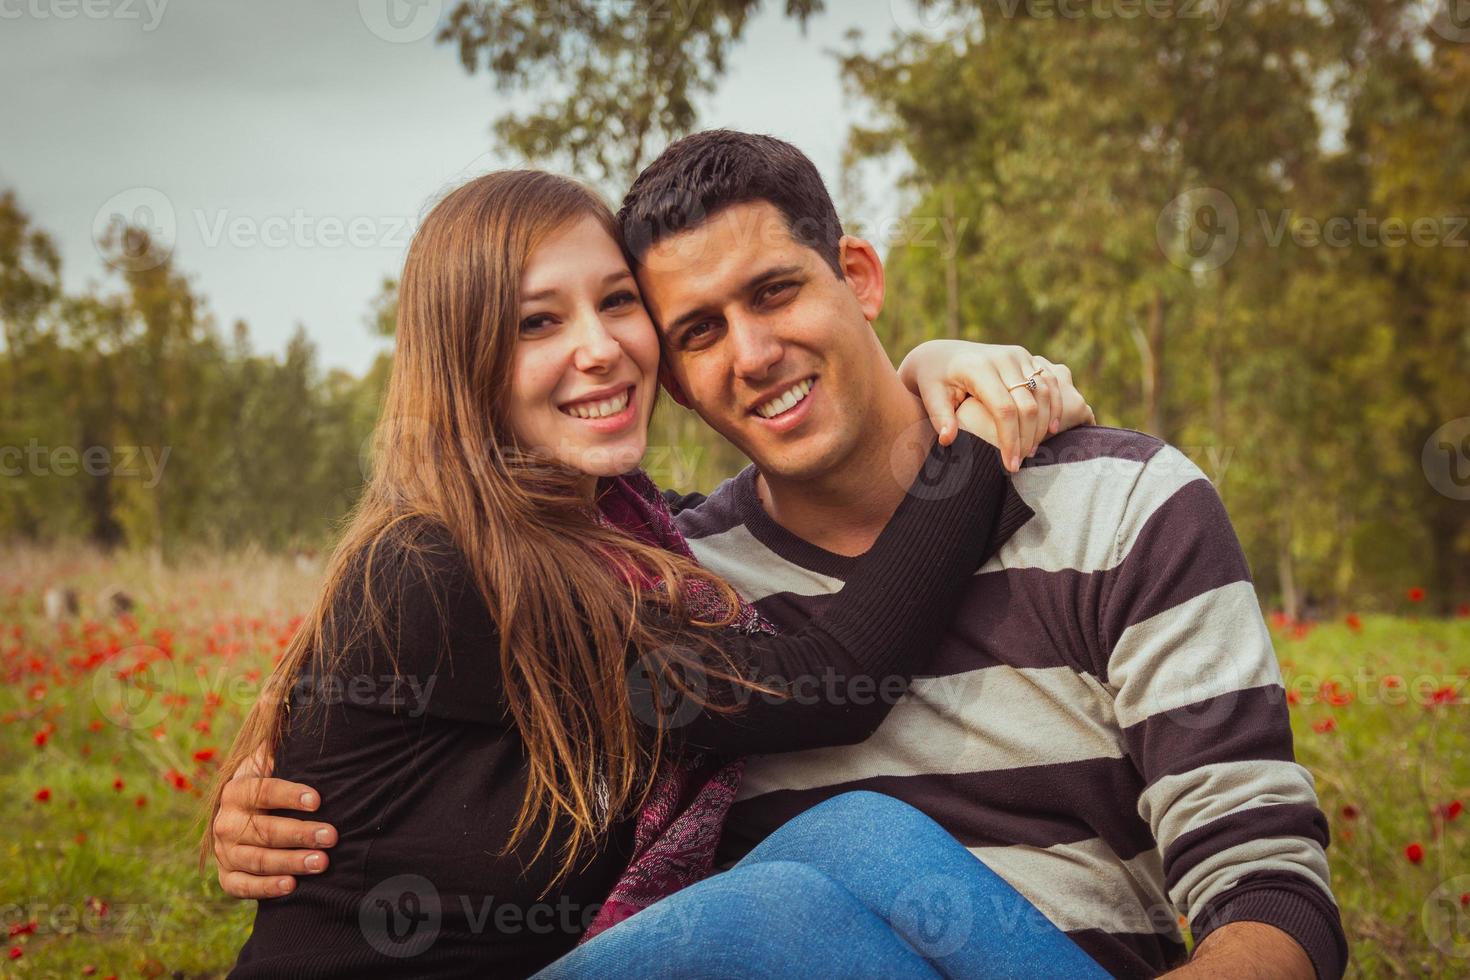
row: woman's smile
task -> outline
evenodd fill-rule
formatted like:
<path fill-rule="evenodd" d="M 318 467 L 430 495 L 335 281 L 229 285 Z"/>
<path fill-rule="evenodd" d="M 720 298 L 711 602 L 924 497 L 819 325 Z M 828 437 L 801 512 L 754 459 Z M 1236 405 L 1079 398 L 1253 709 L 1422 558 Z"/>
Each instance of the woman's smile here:
<path fill-rule="evenodd" d="M 612 394 L 608 394 L 606 389 L 559 406 L 560 411 L 598 434 L 612 434 L 620 432 L 637 419 L 638 400 L 636 383 L 629 383 L 612 388 Z"/>

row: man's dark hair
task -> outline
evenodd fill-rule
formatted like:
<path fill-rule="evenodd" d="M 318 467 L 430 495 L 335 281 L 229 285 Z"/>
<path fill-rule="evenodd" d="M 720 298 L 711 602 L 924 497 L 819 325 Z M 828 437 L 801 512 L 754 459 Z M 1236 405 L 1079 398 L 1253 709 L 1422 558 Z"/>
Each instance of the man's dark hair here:
<path fill-rule="evenodd" d="M 758 201 L 768 202 L 779 210 L 794 241 L 815 250 L 840 278 L 843 274 L 839 263 L 839 240 L 843 233 L 832 200 L 814 164 L 797 147 L 772 137 L 720 129 L 692 134 L 673 143 L 637 177 L 624 199 L 618 215 L 625 250 L 635 268 L 653 245 L 666 238 L 698 227 L 726 207 Z"/>

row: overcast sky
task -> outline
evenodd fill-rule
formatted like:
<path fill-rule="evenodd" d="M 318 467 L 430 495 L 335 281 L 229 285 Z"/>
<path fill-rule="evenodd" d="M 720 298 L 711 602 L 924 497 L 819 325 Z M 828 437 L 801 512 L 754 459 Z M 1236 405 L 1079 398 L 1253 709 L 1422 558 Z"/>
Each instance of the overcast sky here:
<path fill-rule="evenodd" d="M 383 276 L 397 274 L 416 217 L 442 189 L 481 172 L 516 163 L 493 143 L 490 122 L 508 106 L 487 75 L 467 75 L 451 47 L 434 44 L 423 18 L 453 1 L 359 0 L 0 0 L 0 186 L 13 189 L 36 223 L 57 239 L 69 287 L 116 283 L 94 245 L 94 226 L 113 212 L 148 215 L 159 229 L 173 228 L 175 264 L 191 278 L 223 329 L 238 318 L 248 321 L 257 350 L 279 352 L 298 322 L 315 339 L 323 364 L 361 371 L 380 347 L 363 326 L 368 304 Z M 907 0 L 832 0 L 805 34 L 779 15 L 785 0 L 772 0 L 748 29 L 725 83 L 703 109 L 702 124 L 770 133 L 795 142 L 815 160 L 835 192 L 841 146 L 859 110 L 844 105 L 835 60 L 822 51 L 846 46 L 842 35 L 856 25 L 875 43 L 897 29 L 915 29 Z M 882 172 L 866 181 L 877 210 L 892 206 Z M 389 21 L 390 4 L 403 16 Z"/>

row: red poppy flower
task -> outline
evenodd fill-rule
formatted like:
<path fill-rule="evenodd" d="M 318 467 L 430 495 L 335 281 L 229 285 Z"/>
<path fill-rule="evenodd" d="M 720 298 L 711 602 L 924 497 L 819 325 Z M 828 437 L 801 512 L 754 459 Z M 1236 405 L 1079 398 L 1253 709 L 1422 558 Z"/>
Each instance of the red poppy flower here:
<path fill-rule="evenodd" d="M 18 946 L 12 946 L 9 951 L 9 958 L 12 960 L 19 960 L 23 955 L 23 950 Z"/>
<path fill-rule="evenodd" d="M 1470 907 L 1470 892 L 1460 894 L 1459 900 L 1462 907 Z"/>
<path fill-rule="evenodd" d="M 1346 624 L 1351 631 L 1355 633 L 1360 632 L 1362 628 L 1362 623 L 1360 617 L 1355 613 L 1351 613 L 1346 616 L 1345 620 Z"/>
<path fill-rule="evenodd" d="M 113 780 L 112 786 L 115 791 L 121 791 L 125 785 L 124 780 L 120 777 L 118 777 Z"/>
<path fill-rule="evenodd" d="M 135 807 L 140 808 L 144 808 L 147 804 L 147 798 L 143 795 L 139 795 L 134 802 Z"/>
<path fill-rule="evenodd" d="M 1416 586 L 1408 589 L 1406 594 L 1409 601 L 1414 603 L 1418 603 L 1423 601 L 1425 597 L 1425 590 L 1421 587 Z"/>
<path fill-rule="evenodd" d="M 33 741 L 36 747 L 44 747 L 49 740 L 50 732 L 43 728 L 34 734 Z"/>
<path fill-rule="evenodd" d="M 1404 853 L 1407 860 L 1416 865 L 1422 862 L 1424 855 L 1424 849 L 1420 843 L 1415 842 L 1405 846 Z"/>
<path fill-rule="evenodd" d="M 21 935 L 35 934 L 38 928 L 38 921 L 34 919 L 29 920 L 29 921 L 12 925 L 8 931 L 9 938 L 14 938 Z"/>
<path fill-rule="evenodd" d="M 217 749 L 212 747 L 196 750 L 193 755 L 193 759 L 197 762 L 208 762 L 214 759 L 217 753 Z"/>
<path fill-rule="evenodd" d="M 1357 818 L 1360 813 L 1354 805 L 1344 805 L 1341 809 L 1341 813 L 1344 818 L 1349 820 L 1353 820 Z"/>
<path fill-rule="evenodd" d="M 1337 726 L 1335 718 L 1330 717 L 1328 718 L 1319 720 L 1313 723 L 1313 730 L 1318 733 L 1327 733 L 1335 731 Z"/>
<path fill-rule="evenodd" d="M 1294 690 L 1287 691 L 1287 700 L 1288 704 L 1293 705 L 1300 703 L 1301 698 L 1299 693 Z"/>
<path fill-rule="evenodd" d="M 1456 615 L 1461 618 L 1470 618 L 1470 603 L 1461 603 L 1456 608 Z"/>
<path fill-rule="evenodd" d="M 51 790 L 48 788 L 41 788 L 36 793 L 34 798 L 37 802 L 46 803 L 51 799 Z"/>
<path fill-rule="evenodd" d="M 180 791 L 186 791 L 192 788 L 192 784 L 188 777 L 174 769 L 169 769 L 164 777 L 172 784 L 174 788 Z"/>

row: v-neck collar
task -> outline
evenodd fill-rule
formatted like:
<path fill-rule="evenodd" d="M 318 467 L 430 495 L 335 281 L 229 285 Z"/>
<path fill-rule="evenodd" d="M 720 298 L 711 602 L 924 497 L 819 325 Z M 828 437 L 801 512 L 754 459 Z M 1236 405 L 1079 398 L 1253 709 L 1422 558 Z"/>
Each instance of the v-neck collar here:
<path fill-rule="evenodd" d="M 798 536 L 774 520 L 763 508 L 756 485 L 757 469 L 752 463 L 735 476 L 732 487 L 737 516 L 746 529 L 763 545 L 784 559 L 813 572 L 844 580 L 852 574 L 862 556 L 845 556 L 829 551 Z M 999 516 L 981 564 L 990 559 L 1016 531 L 1035 515 L 1034 511 L 1020 496 L 1008 477 L 1004 484 L 1004 498 Z"/>

